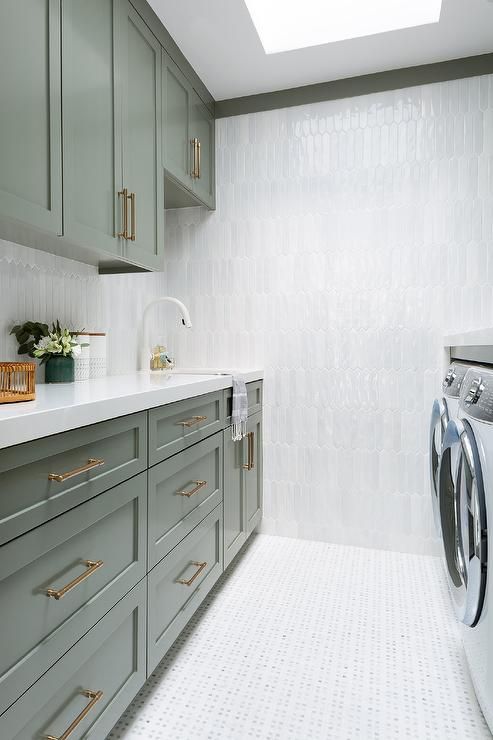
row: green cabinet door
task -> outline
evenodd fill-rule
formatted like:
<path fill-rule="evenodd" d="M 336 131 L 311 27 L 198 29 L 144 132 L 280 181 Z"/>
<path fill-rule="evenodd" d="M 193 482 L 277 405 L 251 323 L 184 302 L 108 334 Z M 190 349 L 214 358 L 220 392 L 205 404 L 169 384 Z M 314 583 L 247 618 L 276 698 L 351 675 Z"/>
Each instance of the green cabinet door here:
<path fill-rule="evenodd" d="M 244 463 L 249 469 L 244 468 L 244 488 L 246 527 L 248 535 L 258 526 L 262 517 L 263 499 L 263 463 L 262 414 L 258 413 L 249 417 L 247 424 L 247 437 L 243 440 L 245 453 Z"/>
<path fill-rule="evenodd" d="M 135 263 L 151 269 L 164 269 L 164 177 L 161 152 L 161 45 L 130 4 L 126 2 L 126 15 L 124 24 L 122 44 L 122 74 L 124 82 L 123 109 L 123 183 L 129 194 L 128 213 L 130 239 L 124 241 L 124 256 Z"/>
<path fill-rule="evenodd" d="M 195 91 L 192 91 L 190 120 L 190 141 L 197 140 L 197 149 L 195 155 L 195 164 L 193 182 L 193 191 L 201 202 L 212 210 L 215 206 L 215 123 L 214 118 Z"/>
<path fill-rule="evenodd" d="M 190 190 L 192 189 L 191 166 L 191 144 L 189 136 L 191 95 L 193 91 L 189 82 L 167 54 L 163 50 L 162 65 L 163 95 L 163 164 L 168 174 Z"/>
<path fill-rule="evenodd" d="M 61 126 L 60 101 L 60 0 L 3 0 L 1 8 L 0 39 L 0 89 L 2 93 L 0 112 L 0 216 L 18 221 L 56 235 L 61 233 Z"/>
<path fill-rule="evenodd" d="M 229 426 L 223 433 L 224 455 L 224 489 L 223 498 L 224 520 L 224 567 L 227 567 L 246 541 L 246 528 L 245 509 L 243 492 L 244 474 L 243 468 L 245 440 L 234 442 L 232 438 L 232 430 Z"/>
<path fill-rule="evenodd" d="M 118 202 L 118 192 L 122 190 L 121 111 L 121 89 L 116 75 L 120 40 L 121 0 L 62 0 L 62 52 L 63 82 L 62 92 L 64 200 L 64 234 L 75 242 L 115 254 L 122 249 L 122 241 L 116 234 L 122 231 L 122 204 Z"/>

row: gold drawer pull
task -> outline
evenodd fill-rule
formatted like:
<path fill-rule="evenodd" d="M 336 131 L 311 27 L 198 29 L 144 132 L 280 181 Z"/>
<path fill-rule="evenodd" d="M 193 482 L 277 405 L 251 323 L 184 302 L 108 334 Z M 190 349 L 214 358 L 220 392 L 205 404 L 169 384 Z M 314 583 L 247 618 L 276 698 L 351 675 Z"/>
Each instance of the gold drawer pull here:
<path fill-rule="evenodd" d="M 190 427 L 203 421 L 207 420 L 207 416 L 202 416 L 198 415 L 189 419 L 182 421 L 177 422 L 178 425 L 182 425 L 184 427 Z"/>
<path fill-rule="evenodd" d="M 60 736 L 48 735 L 44 736 L 46 740 L 66 740 L 83 720 L 99 700 L 103 697 L 103 691 L 82 690 L 82 695 L 90 699 L 89 703 L 86 706 L 72 722 L 66 730 Z"/>
<path fill-rule="evenodd" d="M 200 140 L 197 140 L 197 169 L 196 176 L 199 180 L 201 177 L 201 145 Z"/>
<path fill-rule="evenodd" d="M 87 570 L 60 589 L 56 590 L 51 588 L 46 591 L 47 596 L 59 600 L 68 592 L 91 576 L 98 569 L 103 566 L 104 562 L 101 560 L 96 561 L 88 560 L 84 560 L 83 563 L 87 568 Z"/>
<path fill-rule="evenodd" d="M 197 148 L 198 140 L 195 136 L 190 142 L 192 147 L 193 155 L 193 161 L 191 173 L 191 177 L 195 179 L 199 176 L 197 158 L 197 154 L 198 146 Z"/>
<path fill-rule="evenodd" d="M 133 191 L 128 197 L 130 199 L 131 213 L 131 234 L 127 238 L 132 241 L 136 241 L 136 195 Z"/>
<path fill-rule="evenodd" d="M 123 223 L 123 231 L 117 232 L 117 237 L 125 239 L 129 239 L 128 230 L 128 192 L 127 188 L 123 188 L 125 189 L 118 191 L 118 196 L 123 198 L 123 213 L 122 217 Z"/>
<path fill-rule="evenodd" d="M 190 497 L 195 494 L 205 486 L 207 485 L 207 481 L 203 480 L 194 480 L 195 487 L 189 491 L 181 490 L 176 493 L 181 496 Z"/>
<path fill-rule="evenodd" d="M 59 482 L 63 482 L 71 478 L 81 474 L 90 470 L 97 467 L 103 466 L 106 462 L 102 459 L 94 458 L 89 458 L 86 464 L 74 469 L 71 471 L 62 474 L 50 473 L 47 480 Z"/>
<path fill-rule="evenodd" d="M 242 465 L 243 470 L 251 471 L 254 467 L 254 432 L 247 432 L 248 454 L 248 459 L 247 463 Z"/>
<path fill-rule="evenodd" d="M 191 578 L 187 580 L 183 579 L 178 579 L 177 583 L 184 584 L 182 585 L 190 586 L 194 581 L 197 578 L 207 565 L 207 562 L 202 562 L 192 561 L 191 565 L 195 565 L 198 569 Z"/>

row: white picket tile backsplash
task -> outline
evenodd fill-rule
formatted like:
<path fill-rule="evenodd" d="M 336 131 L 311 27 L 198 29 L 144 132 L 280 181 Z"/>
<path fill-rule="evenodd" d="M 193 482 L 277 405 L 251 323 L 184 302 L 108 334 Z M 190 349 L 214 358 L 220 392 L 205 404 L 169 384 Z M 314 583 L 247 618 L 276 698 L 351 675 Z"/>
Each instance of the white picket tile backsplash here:
<path fill-rule="evenodd" d="M 111 374 L 135 370 L 138 323 L 144 302 L 160 294 L 176 295 L 190 307 L 194 329 L 181 330 L 173 307 L 156 309 L 153 331 L 168 338 L 170 349 L 181 365 L 265 367 L 265 517 L 261 528 L 268 533 L 421 553 L 436 552 L 429 498 L 427 446 L 429 411 L 440 384 L 443 334 L 493 324 L 493 76 L 486 76 L 225 119 L 217 121 L 217 209 L 213 214 L 199 208 L 167 212 L 166 274 L 97 277 L 95 269 L 0 241 L 0 359 L 15 357 L 15 344 L 7 333 L 13 322 L 33 317 L 89 328 L 109 328 Z"/>
<path fill-rule="evenodd" d="M 108 332 L 108 373 L 121 374 L 137 370 L 137 348 L 139 323 L 144 305 L 154 297 L 165 294 L 166 282 L 164 273 L 112 275 L 99 276 L 96 268 L 0 240 L 0 360 L 18 360 L 16 339 L 8 334 L 14 324 L 29 319 L 50 322 L 59 317 L 61 323 L 75 329 L 102 330 Z M 156 308 L 151 326 L 156 333 L 166 334 L 160 327 L 160 322 L 177 321 L 176 317 L 164 312 L 164 308 Z M 42 381 L 44 373 L 40 371 L 38 379 Z"/>
<path fill-rule="evenodd" d="M 427 443 L 430 408 L 441 384 L 443 333 L 493 324 L 493 77 L 487 76 L 237 117 L 217 121 L 217 210 L 213 215 L 197 209 L 171 212 L 168 217 L 168 291 L 189 303 L 195 326 L 190 333 L 172 336 L 176 355 L 187 364 L 265 366 L 265 513 L 262 530 L 267 533 L 424 553 L 437 552 L 429 499 Z"/>

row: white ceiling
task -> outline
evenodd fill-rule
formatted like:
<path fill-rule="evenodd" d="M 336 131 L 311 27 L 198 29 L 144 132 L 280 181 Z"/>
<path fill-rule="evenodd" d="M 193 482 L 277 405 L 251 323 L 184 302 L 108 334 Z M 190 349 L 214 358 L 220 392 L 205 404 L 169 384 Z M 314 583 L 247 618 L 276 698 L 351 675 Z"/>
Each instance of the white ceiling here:
<path fill-rule="evenodd" d="M 493 0 L 443 0 L 440 23 L 274 54 L 266 55 L 243 0 L 147 0 L 216 100 L 220 100 L 388 70 L 480 54 L 493 51 Z M 339 0 L 346 3 L 352 0 Z"/>

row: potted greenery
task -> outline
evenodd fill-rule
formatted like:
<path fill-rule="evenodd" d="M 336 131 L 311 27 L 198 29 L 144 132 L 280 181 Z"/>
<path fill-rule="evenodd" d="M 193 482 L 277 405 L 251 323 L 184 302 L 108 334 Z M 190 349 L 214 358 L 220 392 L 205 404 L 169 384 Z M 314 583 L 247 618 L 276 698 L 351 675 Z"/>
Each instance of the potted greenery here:
<path fill-rule="evenodd" d="M 27 354 L 31 357 L 39 359 L 41 363 L 46 365 L 45 374 L 45 381 L 49 383 L 74 381 L 74 358 L 81 353 L 81 345 L 76 340 L 77 332 L 71 332 L 66 328 L 62 329 L 57 319 L 50 332 L 47 324 L 35 322 L 26 322 L 21 325 L 14 326 L 10 333 L 15 335 L 19 344 L 18 354 Z"/>

